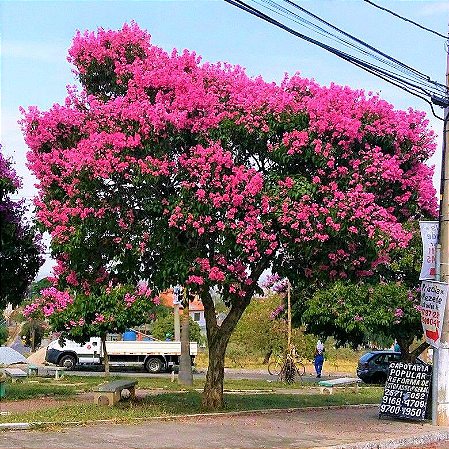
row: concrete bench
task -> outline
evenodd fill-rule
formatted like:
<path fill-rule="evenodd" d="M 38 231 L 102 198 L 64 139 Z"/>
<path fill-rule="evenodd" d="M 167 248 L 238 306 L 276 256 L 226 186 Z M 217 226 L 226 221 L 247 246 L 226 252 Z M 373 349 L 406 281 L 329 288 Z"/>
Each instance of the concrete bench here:
<path fill-rule="evenodd" d="M 358 386 L 362 381 L 358 378 L 353 378 L 345 377 L 343 378 L 334 379 L 328 380 L 324 380 L 319 382 L 320 389 L 320 393 L 323 394 L 327 391 L 331 394 L 333 394 L 333 389 L 336 387 L 342 387 L 346 388 L 348 386 L 354 387 L 355 392 L 358 392 Z"/>
<path fill-rule="evenodd" d="M 64 377 L 65 369 L 66 368 L 60 367 L 49 367 L 49 371 L 54 373 L 54 378 L 57 380 L 63 377 Z"/>
<path fill-rule="evenodd" d="M 64 367 L 52 366 L 41 366 L 43 367 L 38 367 L 39 376 L 44 377 L 53 377 L 57 380 L 58 380 L 64 377 L 65 369 Z"/>
<path fill-rule="evenodd" d="M 37 376 L 38 374 L 38 366 L 32 365 L 33 364 L 28 364 L 27 370 L 28 374 L 28 376 Z"/>
<path fill-rule="evenodd" d="M 17 368 L 5 368 L 4 371 L 6 375 L 10 378 L 11 378 L 12 382 L 16 382 L 17 380 L 22 379 L 27 377 L 27 373 L 21 369 Z"/>
<path fill-rule="evenodd" d="M 135 398 L 135 387 L 139 381 L 133 380 L 117 380 L 101 384 L 94 392 L 94 403 L 98 405 L 109 405 L 111 406 L 118 402 L 121 398 L 121 394 L 123 390 L 128 390 L 130 394 L 130 398 Z"/>

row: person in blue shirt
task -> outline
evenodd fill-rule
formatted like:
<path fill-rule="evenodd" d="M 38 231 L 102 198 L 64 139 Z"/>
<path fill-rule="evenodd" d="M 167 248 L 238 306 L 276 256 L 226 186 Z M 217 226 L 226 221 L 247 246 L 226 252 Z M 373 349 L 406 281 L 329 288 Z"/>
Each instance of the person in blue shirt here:
<path fill-rule="evenodd" d="M 316 377 L 319 378 L 321 377 L 322 369 L 324 361 L 324 351 L 325 351 L 323 343 L 319 340 L 318 339 L 314 356 L 314 364 L 316 373 Z"/>

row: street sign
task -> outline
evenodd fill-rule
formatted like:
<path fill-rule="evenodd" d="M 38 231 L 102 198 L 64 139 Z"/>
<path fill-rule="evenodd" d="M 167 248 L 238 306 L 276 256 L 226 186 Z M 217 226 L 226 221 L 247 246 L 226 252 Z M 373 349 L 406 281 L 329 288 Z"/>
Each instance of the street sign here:
<path fill-rule="evenodd" d="M 426 341 L 432 346 L 436 348 L 440 347 L 440 339 L 442 331 L 443 321 L 448 291 L 448 284 L 428 280 L 421 283 L 421 302 L 420 306 L 421 318 Z"/>
<path fill-rule="evenodd" d="M 438 231 L 439 223 L 436 221 L 419 221 L 423 248 L 423 255 L 422 266 L 419 279 L 422 280 L 431 279 L 435 279 L 436 273 L 436 248 L 438 236 Z"/>

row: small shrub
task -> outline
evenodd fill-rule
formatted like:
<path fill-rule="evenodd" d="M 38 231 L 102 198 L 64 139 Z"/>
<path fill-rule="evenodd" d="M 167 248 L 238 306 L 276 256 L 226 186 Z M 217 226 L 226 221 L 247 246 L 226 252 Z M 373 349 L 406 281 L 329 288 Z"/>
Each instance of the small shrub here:
<path fill-rule="evenodd" d="M 1 325 L 0 328 L 0 346 L 5 344 L 8 338 L 9 332 L 7 327 L 3 325 Z"/>
<path fill-rule="evenodd" d="M 32 351 L 40 345 L 45 332 L 45 328 L 43 322 L 39 320 L 33 319 L 24 324 L 21 331 L 21 337 L 25 337 L 25 341 L 26 345 L 31 347 Z"/>

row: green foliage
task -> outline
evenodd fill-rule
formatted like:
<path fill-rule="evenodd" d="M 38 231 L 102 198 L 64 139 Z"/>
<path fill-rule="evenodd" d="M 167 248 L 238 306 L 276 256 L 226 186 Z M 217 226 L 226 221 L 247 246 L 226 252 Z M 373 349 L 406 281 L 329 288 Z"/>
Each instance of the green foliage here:
<path fill-rule="evenodd" d="M 273 318 L 273 312 L 282 309 L 283 305 L 283 299 L 278 295 L 272 295 L 264 298 L 254 298 L 244 313 L 231 337 L 230 344 L 230 351 L 226 354 L 230 357 L 235 359 L 239 357 L 239 353 L 244 347 L 244 351 L 251 353 L 256 353 L 260 356 L 265 357 L 269 352 L 282 353 L 286 350 L 287 344 L 287 323 L 283 314 Z M 299 354 L 306 359 L 312 359 L 313 355 L 315 337 L 309 335 L 305 335 L 301 328 L 292 329 L 292 342 L 296 347 Z"/>
<path fill-rule="evenodd" d="M 133 303 L 126 303 L 125 298 L 133 291 L 133 287 L 124 285 L 109 289 L 100 288 L 94 293 L 87 294 L 81 293 L 74 295 L 73 302 L 68 304 L 65 308 L 54 313 L 48 318 L 53 329 L 62 332 L 63 338 L 67 338 L 80 343 L 85 343 L 91 336 L 104 336 L 108 333 L 123 333 L 126 329 L 151 322 L 156 314 L 157 308 L 151 297 L 144 295 L 134 295 Z"/>
<path fill-rule="evenodd" d="M 327 289 L 317 291 L 308 302 L 303 317 L 309 332 L 326 337 L 333 336 L 339 345 L 348 343 L 355 347 L 360 344 L 382 340 L 405 340 L 411 342 L 413 338 L 422 336 L 421 318 L 419 313 L 416 309 L 416 296 L 403 285 L 396 283 L 390 283 L 373 285 L 363 284 L 347 284 L 340 282 Z"/>
<path fill-rule="evenodd" d="M 51 286 L 52 284 L 47 278 L 43 278 L 39 280 L 32 282 L 30 286 L 30 291 L 29 295 L 31 299 L 33 299 L 39 296 L 41 291 L 42 290 Z"/>
<path fill-rule="evenodd" d="M 43 337 L 45 333 L 45 326 L 44 322 L 38 319 L 32 319 L 26 322 L 25 322 L 22 328 L 21 333 L 21 337 L 25 337 L 25 341 L 26 345 L 31 347 L 33 350 L 40 346 Z"/>
<path fill-rule="evenodd" d="M 11 323 L 12 322 L 19 323 L 21 323 L 27 320 L 23 314 L 23 309 L 21 308 L 17 308 L 13 310 L 10 316 Z"/>
<path fill-rule="evenodd" d="M 9 334 L 8 327 L 3 325 L 0 325 L 0 346 L 4 345 L 6 343 Z"/>
<path fill-rule="evenodd" d="M 164 311 L 161 316 L 159 313 L 155 321 L 152 328 L 152 336 L 160 340 L 165 340 L 168 333 L 172 338 L 174 335 L 174 318 L 172 309 L 164 308 L 169 311 Z M 200 344 L 204 344 L 205 338 L 201 333 L 201 329 L 197 322 L 195 322 L 190 316 L 189 323 L 189 335 L 190 341 L 195 341 Z"/>

